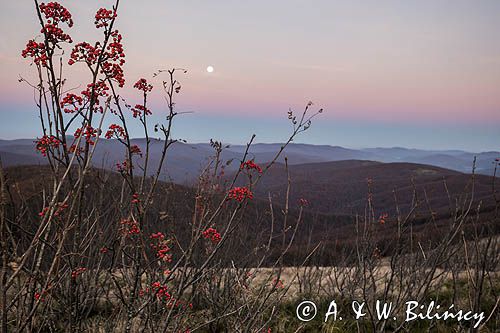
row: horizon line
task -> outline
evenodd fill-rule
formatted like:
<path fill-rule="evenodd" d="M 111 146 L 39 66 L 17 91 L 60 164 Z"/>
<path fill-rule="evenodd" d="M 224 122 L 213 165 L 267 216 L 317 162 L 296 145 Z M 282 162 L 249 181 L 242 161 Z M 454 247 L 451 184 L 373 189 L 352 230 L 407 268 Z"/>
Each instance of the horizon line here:
<path fill-rule="evenodd" d="M 500 150 L 488 150 L 474 151 L 455 148 L 438 149 L 426 148 L 418 148 L 406 146 L 362 146 L 364 147 L 349 146 L 326 144 L 320 144 L 301 142 L 290 142 L 289 145 L 306 145 L 319 147 L 320 146 L 325 146 L 333 148 L 340 148 L 354 150 L 379 149 L 394 149 L 417 150 L 433 152 L 445 152 L 454 151 L 473 154 L 490 153 L 500 153 Z M 178 139 L 176 143 L 197 145 L 202 144 L 210 144 L 209 140 L 205 142 L 195 141 L 192 142 L 188 141 L 184 142 Z M 0 141 L 9 141 L 32 140 L 36 138 L 19 137 L 21 138 L 14 138 L 10 139 L 0 138 Z M 285 142 L 253 142 L 252 146 L 260 144 L 265 145 L 281 145 Z M 224 143 L 222 140 L 222 143 L 232 146 L 245 146 L 247 143 Z M 129 140 L 142 140 L 147 139 L 144 137 L 133 137 Z M 115 139 L 107 139 L 101 136 L 100 140 L 110 141 Z M 152 140 L 158 140 L 162 141 L 162 139 L 149 137 Z M 72 135 L 67 135 L 67 137 L 72 137 Z"/>

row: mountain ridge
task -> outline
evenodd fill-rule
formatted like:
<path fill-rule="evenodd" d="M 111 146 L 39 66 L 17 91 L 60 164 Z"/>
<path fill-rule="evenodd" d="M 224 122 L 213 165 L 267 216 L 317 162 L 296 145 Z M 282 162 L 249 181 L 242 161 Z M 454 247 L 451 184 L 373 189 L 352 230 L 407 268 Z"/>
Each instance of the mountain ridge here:
<path fill-rule="evenodd" d="M 471 173 L 474 159 L 476 157 L 475 172 L 486 175 L 492 175 L 496 158 L 500 157 L 500 152 L 492 151 L 476 153 L 459 150 L 427 150 L 412 148 L 397 147 L 387 148 L 382 147 L 355 149 L 330 145 L 317 145 L 302 143 L 290 143 L 278 161 L 283 163 L 285 155 L 289 165 L 330 162 L 334 161 L 359 160 L 374 161 L 384 163 L 403 162 L 425 164 L 444 168 L 466 173 Z M 208 164 L 215 152 L 208 143 L 188 143 L 176 142 L 168 152 L 167 162 L 164 177 L 178 183 L 189 183 L 196 180 L 204 166 Z M 36 164 L 45 164 L 45 159 L 35 151 L 35 144 L 33 139 L 16 139 L 12 140 L 0 140 L 0 157 L 5 166 Z M 124 159 L 123 148 L 118 141 L 101 138 L 94 157 L 94 162 L 96 166 L 113 169 L 116 164 Z M 253 159 L 259 163 L 265 163 L 271 161 L 284 143 L 256 143 L 251 146 L 246 159 Z M 246 145 L 230 145 L 222 152 L 221 157 L 224 161 L 241 160 L 246 149 Z M 153 171 L 159 160 L 163 141 L 156 139 L 151 139 L 150 152 L 150 166 Z M 132 143 L 138 145 L 144 152 L 145 138 L 133 138 Z M 238 162 L 227 166 L 228 170 L 234 170 L 239 166 Z"/>

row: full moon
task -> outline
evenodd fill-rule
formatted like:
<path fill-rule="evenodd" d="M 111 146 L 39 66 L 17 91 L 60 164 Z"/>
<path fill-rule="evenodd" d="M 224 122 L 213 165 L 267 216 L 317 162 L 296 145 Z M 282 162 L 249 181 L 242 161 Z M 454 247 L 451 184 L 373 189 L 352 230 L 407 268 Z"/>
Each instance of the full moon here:
<path fill-rule="evenodd" d="M 206 69 L 206 70 L 208 73 L 212 73 L 214 71 L 214 67 L 212 66 L 208 66 Z"/>

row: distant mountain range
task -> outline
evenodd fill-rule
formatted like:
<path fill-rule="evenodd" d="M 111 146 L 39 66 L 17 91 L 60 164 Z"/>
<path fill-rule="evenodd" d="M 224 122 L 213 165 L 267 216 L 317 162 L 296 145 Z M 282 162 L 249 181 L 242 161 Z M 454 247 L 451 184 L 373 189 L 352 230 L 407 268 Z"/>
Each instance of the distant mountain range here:
<path fill-rule="evenodd" d="M 380 148 L 350 149 L 338 146 L 303 144 L 290 144 L 278 162 L 283 162 L 286 155 L 289 165 L 293 165 L 350 160 L 361 160 L 387 163 L 402 162 L 431 165 L 457 171 L 463 173 L 471 173 L 474 158 L 476 158 L 476 173 L 487 175 L 493 175 L 493 161 L 500 156 L 500 152 L 495 151 L 476 153 L 457 150 L 430 150 L 410 149 L 397 147 L 391 148 Z M 171 146 L 168 152 L 167 161 L 163 175 L 164 179 L 183 184 L 189 184 L 196 180 L 203 167 L 207 165 L 214 154 L 214 150 L 207 144 L 194 144 L 177 142 Z M 45 159 L 35 151 L 33 139 L 18 139 L 16 140 L 0 140 L 0 157 L 4 166 L 42 164 L 46 163 Z M 116 163 L 124 160 L 124 149 L 118 141 L 101 139 L 93 159 L 94 166 L 113 169 Z M 277 143 L 266 144 L 261 143 L 252 145 L 250 149 L 248 158 L 260 163 L 270 162 L 283 144 Z M 239 166 L 238 161 L 242 159 L 246 146 L 242 145 L 229 145 L 222 154 L 222 159 L 226 161 L 235 160 L 227 169 L 233 170 Z M 163 142 L 158 140 L 152 140 L 150 150 L 149 172 L 152 174 L 158 164 Z M 137 145 L 144 151 L 145 139 L 133 139 L 132 143 Z"/>

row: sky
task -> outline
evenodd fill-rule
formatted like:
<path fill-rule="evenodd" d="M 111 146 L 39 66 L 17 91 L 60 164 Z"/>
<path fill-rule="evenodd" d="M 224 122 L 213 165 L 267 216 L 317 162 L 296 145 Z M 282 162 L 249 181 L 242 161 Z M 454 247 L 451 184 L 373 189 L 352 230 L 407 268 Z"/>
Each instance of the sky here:
<path fill-rule="evenodd" d="M 409 1 L 257 0 L 253 1 L 159 0 L 130 1 L 122 0 L 119 7 L 117 27 L 123 35 L 127 62 L 125 66 L 126 86 L 121 93 L 131 105 L 140 102 L 140 96 L 130 88 L 139 77 L 152 78 L 153 71 L 175 67 L 187 68 L 188 73 L 178 76 L 183 91 L 177 98 L 178 111 L 187 112 L 176 120 L 174 136 L 193 142 L 206 142 L 212 138 L 235 144 L 244 143 L 255 132 L 257 142 L 283 142 L 291 132 L 286 112 L 291 108 L 299 113 L 309 100 L 325 111 L 296 142 L 336 145 L 356 148 L 398 146 L 428 149 L 462 149 L 472 151 L 500 150 L 500 42 L 500 1 L 431 0 Z M 18 82 L 19 77 L 34 79 L 34 67 L 19 55 L 27 41 L 40 34 L 32 1 L 2 1 L 0 11 L 0 73 L 0 139 L 29 138 L 39 136 L 40 130 L 33 101 L 33 91 L 28 85 Z M 101 37 L 92 24 L 95 11 L 102 6 L 111 6 L 111 1 L 74 0 L 60 2 L 72 12 L 75 23 L 68 31 L 75 41 L 95 41 Z M 89 75 L 83 66 L 78 64 L 64 70 L 68 77 L 67 87 L 79 88 L 88 83 Z M 153 123 L 164 120 L 166 108 L 161 91 L 155 88 L 152 98 Z M 141 136 L 139 123 L 131 126 L 132 136 Z M 161 78 L 151 82 L 160 89 Z M 206 71 L 207 66 L 214 66 L 213 74 Z"/>

